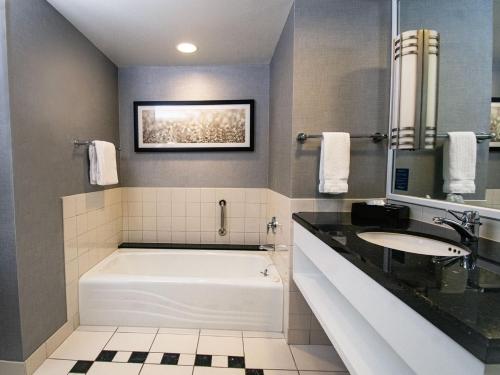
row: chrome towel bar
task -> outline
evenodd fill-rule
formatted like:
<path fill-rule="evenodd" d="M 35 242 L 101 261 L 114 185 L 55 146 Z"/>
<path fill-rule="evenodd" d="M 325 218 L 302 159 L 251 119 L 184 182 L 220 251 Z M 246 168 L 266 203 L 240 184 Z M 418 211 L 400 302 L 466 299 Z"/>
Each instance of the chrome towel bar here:
<path fill-rule="evenodd" d="M 73 142 L 74 147 L 87 146 L 88 146 L 94 141 L 90 140 L 86 140 L 74 139 Z M 117 151 L 121 151 L 121 148 L 115 146 L 115 147 Z"/>
<path fill-rule="evenodd" d="M 356 135 L 352 134 L 351 133 L 350 138 L 362 139 L 360 138 L 371 139 L 374 143 L 378 143 L 387 138 L 387 134 L 383 134 L 378 132 L 373 134 L 367 135 Z M 322 138 L 322 134 L 309 134 L 301 132 L 302 133 L 298 133 L 296 138 L 299 143 L 303 143 L 309 139 L 310 138 Z"/>
<path fill-rule="evenodd" d="M 359 139 L 363 138 L 372 139 L 373 143 L 378 143 L 387 138 L 387 134 L 377 132 L 373 134 L 369 135 L 350 135 L 350 138 L 354 138 Z M 322 138 L 322 134 L 309 134 L 302 132 L 298 133 L 296 138 L 298 143 L 305 143 L 308 139 L 313 138 Z M 479 143 L 486 140 L 496 139 L 496 133 L 488 133 L 480 132 L 476 133 L 476 137 Z M 448 133 L 440 133 L 435 135 L 438 138 L 448 138 Z"/>

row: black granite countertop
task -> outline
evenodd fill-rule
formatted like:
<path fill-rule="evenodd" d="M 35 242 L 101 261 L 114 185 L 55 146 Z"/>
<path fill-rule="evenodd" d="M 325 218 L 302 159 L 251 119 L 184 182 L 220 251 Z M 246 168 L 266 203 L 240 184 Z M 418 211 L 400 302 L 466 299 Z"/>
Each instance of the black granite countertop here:
<path fill-rule="evenodd" d="M 472 270 L 466 270 L 457 263 L 447 267 L 432 263 L 432 256 L 415 254 L 388 249 L 368 242 L 358 237 L 356 233 L 369 230 L 378 230 L 414 234 L 421 234 L 431 238 L 444 239 L 459 244 L 460 238 L 454 230 L 413 220 L 406 221 L 396 226 L 352 222 L 350 214 L 342 213 L 295 213 L 292 218 L 406 304 L 482 361 L 489 364 L 500 364 L 500 243 L 484 239 L 472 246 L 468 246 L 476 257 L 476 267 Z"/>

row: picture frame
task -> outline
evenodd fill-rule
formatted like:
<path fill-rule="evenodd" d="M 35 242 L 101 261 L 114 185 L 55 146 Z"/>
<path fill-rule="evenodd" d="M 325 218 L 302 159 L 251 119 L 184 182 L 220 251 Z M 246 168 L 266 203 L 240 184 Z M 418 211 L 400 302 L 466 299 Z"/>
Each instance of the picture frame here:
<path fill-rule="evenodd" d="M 254 151 L 254 112 L 255 102 L 252 98 L 242 100 L 217 100 L 195 101 L 134 101 L 134 139 L 136 152 L 167 152 Z"/>
<path fill-rule="evenodd" d="M 490 150 L 500 151 L 500 97 L 493 97 L 491 101 L 490 122 L 490 131 L 496 134 L 495 138 L 491 140 L 489 146 Z"/>

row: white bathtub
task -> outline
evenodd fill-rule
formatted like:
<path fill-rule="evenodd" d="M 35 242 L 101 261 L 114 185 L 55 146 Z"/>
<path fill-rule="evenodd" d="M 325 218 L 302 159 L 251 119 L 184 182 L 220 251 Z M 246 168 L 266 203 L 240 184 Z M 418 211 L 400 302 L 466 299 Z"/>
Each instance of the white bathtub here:
<path fill-rule="evenodd" d="M 283 300 L 283 286 L 277 271 L 268 255 L 263 252 L 239 251 L 182 250 L 119 249 L 82 276 L 79 282 L 79 297 L 80 319 L 82 325 L 142 326 L 223 329 L 270 331 L 282 332 Z M 269 269 L 269 275 L 265 276 L 260 272 Z"/>

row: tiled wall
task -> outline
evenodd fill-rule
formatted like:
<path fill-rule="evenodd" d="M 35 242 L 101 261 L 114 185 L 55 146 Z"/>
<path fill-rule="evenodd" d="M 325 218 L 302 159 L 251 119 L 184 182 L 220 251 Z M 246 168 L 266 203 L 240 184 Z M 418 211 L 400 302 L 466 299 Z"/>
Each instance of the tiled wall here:
<path fill-rule="evenodd" d="M 267 189 L 253 188 L 244 189 L 236 188 L 122 188 L 123 204 L 123 242 L 149 242 L 207 244 L 217 243 L 232 244 L 247 244 L 252 245 L 266 243 L 266 221 Z M 227 220 L 226 228 L 228 233 L 224 236 L 217 234 L 220 226 L 220 207 L 218 202 L 223 199 L 227 202 L 226 216 Z"/>
<path fill-rule="evenodd" d="M 312 211 L 319 212 L 324 211 L 349 212 L 353 202 L 362 201 L 366 199 L 292 199 L 268 189 L 268 198 L 267 217 L 276 216 L 280 224 L 276 235 L 268 234 L 268 243 L 275 243 L 276 251 L 271 254 L 283 280 L 285 293 L 284 330 L 289 344 L 330 344 L 328 338 L 292 279 L 292 270 L 293 222 L 291 217 L 294 212 Z"/>
<path fill-rule="evenodd" d="M 121 189 L 117 188 L 103 191 L 62 197 L 63 213 L 65 272 L 67 315 L 67 322 L 32 354 L 25 363 L 24 373 L 31 375 L 39 366 L 71 333 L 79 325 L 78 294 L 78 281 L 80 276 L 115 250 L 121 242 L 122 228 L 122 210 Z"/>

